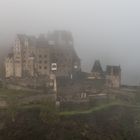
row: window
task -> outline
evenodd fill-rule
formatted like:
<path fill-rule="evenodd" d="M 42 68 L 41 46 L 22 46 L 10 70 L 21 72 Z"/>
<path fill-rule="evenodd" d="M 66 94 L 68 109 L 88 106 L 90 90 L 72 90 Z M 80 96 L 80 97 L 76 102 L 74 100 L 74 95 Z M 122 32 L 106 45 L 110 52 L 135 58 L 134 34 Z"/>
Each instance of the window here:
<path fill-rule="evenodd" d="M 21 62 L 17 60 L 17 61 L 14 62 L 19 63 Z"/>
<path fill-rule="evenodd" d="M 46 65 L 44 68 L 45 69 L 47 69 Z"/>
<path fill-rule="evenodd" d="M 47 62 L 45 59 L 44 63 L 46 64 Z"/>

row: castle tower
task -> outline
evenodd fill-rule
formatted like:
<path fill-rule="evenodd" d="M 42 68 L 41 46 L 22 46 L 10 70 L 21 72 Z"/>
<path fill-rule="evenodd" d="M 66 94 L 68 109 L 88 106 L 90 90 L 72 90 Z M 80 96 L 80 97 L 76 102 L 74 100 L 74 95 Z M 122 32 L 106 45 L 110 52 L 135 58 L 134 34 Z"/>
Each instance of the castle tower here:
<path fill-rule="evenodd" d="M 106 68 L 106 86 L 110 88 L 120 88 L 121 84 L 121 70 L 120 66 L 109 66 L 109 64 Z"/>
<path fill-rule="evenodd" d="M 91 73 L 95 80 L 96 79 L 103 79 L 104 77 L 104 72 L 103 71 L 99 60 L 96 60 L 92 68 Z"/>

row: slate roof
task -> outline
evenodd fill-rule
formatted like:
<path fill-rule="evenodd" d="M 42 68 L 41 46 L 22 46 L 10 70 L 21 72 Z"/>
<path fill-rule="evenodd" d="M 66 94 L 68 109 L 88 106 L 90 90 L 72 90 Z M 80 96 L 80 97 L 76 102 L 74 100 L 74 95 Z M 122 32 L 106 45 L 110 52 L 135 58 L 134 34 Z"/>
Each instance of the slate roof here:
<path fill-rule="evenodd" d="M 120 66 L 115 66 L 107 65 L 106 70 L 106 74 L 109 75 L 112 73 L 112 74 L 116 75 L 120 74 L 121 69 Z"/>
<path fill-rule="evenodd" d="M 91 71 L 92 73 L 97 72 L 103 74 L 103 71 L 99 60 L 96 60 L 93 66 Z"/>

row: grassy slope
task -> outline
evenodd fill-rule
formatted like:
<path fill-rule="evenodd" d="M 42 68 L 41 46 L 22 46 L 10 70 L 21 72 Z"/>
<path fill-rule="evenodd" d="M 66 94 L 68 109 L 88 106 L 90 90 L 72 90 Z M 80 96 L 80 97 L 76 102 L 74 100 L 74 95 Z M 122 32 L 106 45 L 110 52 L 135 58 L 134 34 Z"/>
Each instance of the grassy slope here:
<path fill-rule="evenodd" d="M 33 103 L 20 107 L 18 111 L 15 106 L 19 98 L 26 97 L 36 94 L 22 91 L 8 90 L 0 89 L 0 98 L 4 98 L 9 101 L 9 100 L 13 100 L 11 104 L 14 106 L 9 107 L 8 111 L 6 115 L 11 116 L 13 121 L 8 121 L 4 118 L 1 120 L 6 120 L 5 126 L 7 126 L 2 130 L 0 130 L 0 139 L 4 138 L 8 138 L 11 140 L 19 139 L 24 140 L 30 139 L 39 140 L 39 138 L 42 140 L 56 140 L 54 139 L 62 140 L 67 139 L 72 140 L 70 139 L 77 140 L 86 139 L 90 140 L 95 139 L 102 140 L 102 139 L 106 140 L 110 139 L 117 140 L 132 139 L 136 140 L 136 137 L 132 136 L 133 132 L 139 135 L 135 132 L 139 130 L 140 125 L 136 125 L 133 129 L 133 122 L 138 121 L 140 114 L 140 105 L 132 105 L 132 104 L 120 101 L 113 101 L 105 104 L 101 104 L 98 106 L 92 107 L 87 110 L 73 111 L 69 111 L 59 112 L 59 114 L 55 114 L 57 112 L 53 112 L 54 106 L 49 105 L 45 102 Z M 60 121 L 54 123 L 54 120 L 57 120 L 57 116 L 59 118 L 60 115 Z M 134 117 L 136 114 L 137 118 Z M 135 131 L 136 126 L 137 130 Z M 121 109 L 121 105 L 123 109 Z M 56 119 L 55 116 L 56 115 Z"/>

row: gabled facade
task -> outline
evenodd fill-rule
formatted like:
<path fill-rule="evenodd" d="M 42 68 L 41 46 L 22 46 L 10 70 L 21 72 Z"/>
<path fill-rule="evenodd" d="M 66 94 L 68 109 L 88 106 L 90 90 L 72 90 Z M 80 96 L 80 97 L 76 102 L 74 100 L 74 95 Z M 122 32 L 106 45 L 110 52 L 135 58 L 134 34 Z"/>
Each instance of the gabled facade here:
<path fill-rule="evenodd" d="M 99 60 L 96 60 L 91 71 L 91 74 L 94 79 L 104 79 L 104 73 L 101 65 Z"/>
<path fill-rule="evenodd" d="M 80 70 L 80 60 L 76 53 L 74 49 L 73 43 L 73 39 L 71 33 L 66 31 L 56 31 L 48 34 L 47 37 L 44 35 L 40 35 L 38 38 L 34 36 L 21 35 L 17 35 L 13 49 L 13 54 L 11 57 L 7 57 L 5 61 L 5 72 L 6 72 L 5 76 L 6 78 L 13 77 L 17 78 L 30 77 L 49 76 L 52 72 L 53 73 L 57 76 L 70 76 L 73 72 L 75 70 Z M 56 64 L 57 68 L 54 72 L 51 68 L 52 64 Z"/>
<path fill-rule="evenodd" d="M 5 61 L 5 75 L 6 73 L 5 77 L 7 78 L 15 76 L 14 75 L 14 63 L 13 54 L 8 54 L 8 56 Z"/>
<path fill-rule="evenodd" d="M 106 86 L 110 88 L 120 88 L 121 84 L 121 70 L 120 66 L 109 66 L 109 64 L 106 68 Z"/>

